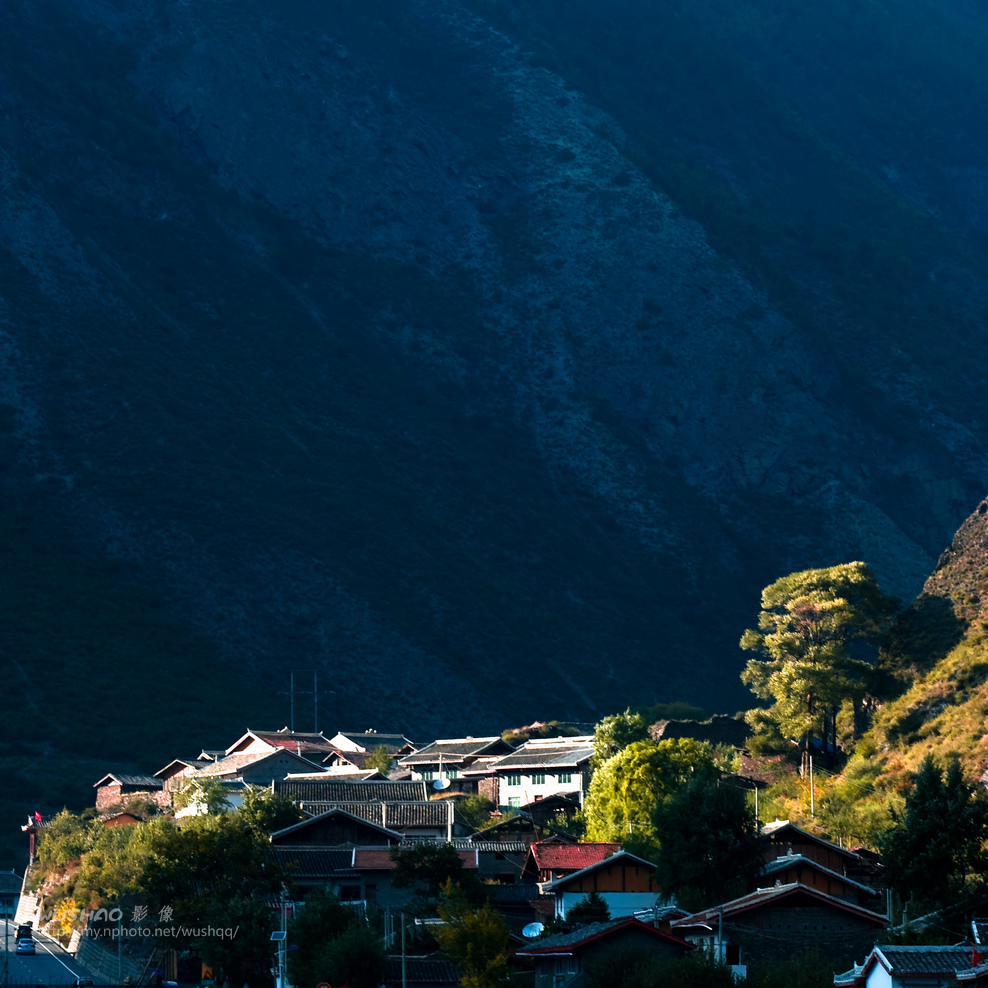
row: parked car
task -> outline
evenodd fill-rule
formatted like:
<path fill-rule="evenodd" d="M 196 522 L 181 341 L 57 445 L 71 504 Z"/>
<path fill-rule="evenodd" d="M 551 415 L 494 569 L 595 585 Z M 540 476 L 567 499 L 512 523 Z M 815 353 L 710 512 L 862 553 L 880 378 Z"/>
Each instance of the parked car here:
<path fill-rule="evenodd" d="M 16 939 L 19 940 L 24 938 L 33 939 L 33 927 L 31 922 L 17 926 Z"/>
<path fill-rule="evenodd" d="M 18 954 L 27 954 L 32 955 L 36 953 L 34 940 L 30 938 L 18 938 L 15 953 Z"/>
<path fill-rule="evenodd" d="M 95 988 L 95 983 L 93 979 L 89 978 L 77 978 L 73 983 L 74 988 Z"/>

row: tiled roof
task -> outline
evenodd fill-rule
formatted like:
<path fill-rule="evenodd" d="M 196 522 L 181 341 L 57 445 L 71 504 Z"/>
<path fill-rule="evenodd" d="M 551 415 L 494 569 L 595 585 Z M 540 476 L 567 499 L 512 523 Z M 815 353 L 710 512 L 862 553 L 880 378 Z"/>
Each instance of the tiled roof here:
<path fill-rule="evenodd" d="M 258 732 L 250 731 L 253 735 L 266 743 L 275 747 L 284 748 L 293 752 L 305 755 L 318 753 L 327 754 L 337 750 L 327 739 L 320 734 L 307 734 L 287 732 Z"/>
<path fill-rule="evenodd" d="M 148 791 L 157 791 L 163 788 L 162 780 L 146 775 L 115 773 L 109 773 L 95 783 L 94 788 L 109 784 L 118 784 L 122 786 L 135 786 L 142 787 Z"/>
<path fill-rule="evenodd" d="M 269 848 L 269 857 L 281 868 L 292 877 L 317 878 L 326 878 L 342 872 L 352 871 L 353 848 L 349 847 L 313 847 L 308 845 L 295 847 L 275 845 Z"/>
<path fill-rule="evenodd" d="M 454 845 L 473 848 L 483 853 L 523 854 L 527 852 L 529 845 L 523 841 L 488 841 L 464 839 L 462 844 L 454 838 Z"/>
<path fill-rule="evenodd" d="M 460 985 L 460 979 L 455 969 L 448 961 L 432 958 L 406 957 L 404 962 L 405 970 L 405 982 L 409 985 L 421 984 L 434 985 Z M 396 985 L 400 986 L 402 982 L 402 959 L 398 957 L 387 957 L 387 978 L 385 983 L 389 986 Z"/>
<path fill-rule="evenodd" d="M 343 807 L 335 806 L 290 826 L 282 829 L 271 834 L 269 840 L 275 844 L 284 844 L 287 836 L 291 834 L 296 834 L 307 829 L 312 826 L 317 826 L 326 819 L 338 815 L 349 818 L 362 824 L 368 823 L 380 831 L 382 835 L 394 841 L 400 840 L 400 834 L 392 830 L 385 828 L 363 816 L 354 813 Z M 351 807 L 355 804 L 347 804 Z"/>
<path fill-rule="evenodd" d="M 718 922 L 721 915 L 726 918 L 757 908 L 766 903 L 796 896 L 804 896 L 874 922 L 879 928 L 888 926 L 887 917 L 798 883 L 791 883 L 767 888 L 761 888 L 750 894 L 690 915 L 672 924 L 675 929 L 693 926 L 709 926 Z"/>
<path fill-rule="evenodd" d="M 494 770 L 529 768 L 576 767 L 588 761 L 595 754 L 591 738 L 576 738 L 574 739 L 534 739 L 527 742 L 515 751 L 493 761 L 489 766 Z"/>
<path fill-rule="evenodd" d="M 154 774 L 155 778 L 163 777 L 168 778 L 185 768 L 200 769 L 212 763 L 210 760 L 200 759 L 175 759 Z"/>
<path fill-rule="evenodd" d="M 846 858 L 856 860 L 858 859 L 858 855 L 818 835 L 806 831 L 787 820 L 777 820 L 762 827 L 762 834 L 770 838 L 783 836 L 787 833 L 795 834 L 801 839 L 805 839 L 837 852 Z"/>
<path fill-rule="evenodd" d="M 333 737 L 342 737 L 359 746 L 371 752 L 382 746 L 389 753 L 395 753 L 401 748 L 407 745 L 415 746 L 412 742 L 402 734 L 383 734 L 376 732 L 354 732 L 342 731 Z"/>
<path fill-rule="evenodd" d="M 578 871 L 597 863 L 621 850 L 621 844 L 594 842 L 572 844 L 552 842 L 538 842 L 531 845 L 530 850 L 536 865 L 540 870 L 555 871 Z"/>
<path fill-rule="evenodd" d="M 441 801 L 377 802 L 332 802 L 314 801 L 303 803 L 303 808 L 315 813 L 322 813 L 335 808 L 341 809 L 363 819 L 392 830 L 410 829 L 419 827 L 436 828 L 445 828 L 448 822 L 449 804 Z"/>
<path fill-rule="evenodd" d="M 601 867 L 607 867 L 619 861 L 643 866 L 648 869 L 654 871 L 657 866 L 653 863 L 628 852 L 621 850 L 598 861 L 584 868 L 555 880 L 544 884 L 545 891 L 554 891 L 563 887 L 572 881 L 577 880 Z"/>
<path fill-rule="evenodd" d="M 539 899 L 542 895 L 538 884 L 519 883 L 517 884 L 492 884 L 483 886 L 483 893 L 493 902 L 526 902 Z M 554 898 L 546 896 L 547 901 L 554 903 Z"/>
<path fill-rule="evenodd" d="M 425 782 L 359 781 L 348 781 L 337 777 L 322 779 L 297 780 L 289 778 L 275 783 L 275 791 L 288 798 L 301 803 L 317 803 L 419 801 L 425 800 L 427 796 Z"/>
<path fill-rule="evenodd" d="M 547 954 L 566 954 L 571 953 L 593 941 L 609 935 L 622 928 L 629 927 L 645 930 L 659 938 L 681 945 L 685 949 L 693 949 L 692 945 L 674 935 L 666 933 L 632 918 L 588 924 L 570 932 L 537 939 L 517 952 L 519 956 L 537 956 Z"/>
<path fill-rule="evenodd" d="M 209 777 L 235 774 L 249 766 L 280 755 L 284 757 L 285 752 L 276 751 L 244 752 L 237 752 L 229 755 L 216 762 L 209 763 L 195 772 L 195 777 Z M 292 751 L 287 753 L 294 759 L 299 767 L 311 766 L 312 770 L 318 770 L 317 766 Z"/>
<path fill-rule="evenodd" d="M 358 848 L 353 851 L 353 868 L 363 870 L 392 870 L 395 866 L 388 848 Z M 474 870 L 478 867 L 477 852 L 468 850 L 458 850 L 457 852 L 466 870 Z"/>
<path fill-rule="evenodd" d="M 0 874 L 0 893 L 7 895 L 12 894 L 19 894 L 22 887 L 22 878 L 12 871 L 2 871 Z"/>
<path fill-rule="evenodd" d="M 492 749 L 504 754 L 514 749 L 498 736 L 479 738 L 440 739 L 407 756 L 400 759 L 400 764 L 409 765 L 437 763 L 441 754 L 445 763 L 459 763 L 470 757 L 477 757 Z"/>
<path fill-rule="evenodd" d="M 972 951 L 971 946 L 914 946 L 882 945 L 876 947 L 873 953 L 879 955 L 893 975 L 901 975 L 925 973 L 932 974 L 952 974 L 971 967 Z"/>
<path fill-rule="evenodd" d="M 770 875 L 794 865 L 803 864 L 823 874 L 836 879 L 852 887 L 869 894 L 878 895 L 876 891 L 867 886 L 822 865 L 812 859 L 800 854 L 785 854 L 763 865 L 764 875 Z"/>

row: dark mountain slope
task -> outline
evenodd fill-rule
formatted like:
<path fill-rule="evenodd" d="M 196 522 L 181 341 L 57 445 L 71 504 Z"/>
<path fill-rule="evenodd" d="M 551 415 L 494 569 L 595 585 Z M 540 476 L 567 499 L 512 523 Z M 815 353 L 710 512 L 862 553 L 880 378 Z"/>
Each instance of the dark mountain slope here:
<path fill-rule="evenodd" d="M 594 5 L 465 8 L 455 3 L 104 2 L 11 0 L 0 15 L 0 293 L 5 575 L 0 642 L 9 671 L 4 710 L 11 740 L 43 736 L 57 779 L 84 716 L 88 749 L 153 765 L 192 741 L 221 745 L 245 723 L 283 723 L 287 670 L 317 668 L 337 692 L 322 703 L 323 726 L 394 726 L 413 733 L 490 730 L 537 714 L 584 718 L 661 696 L 734 707 L 744 702 L 735 648 L 764 584 L 789 569 L 866 557 L 890 589 L 911 595 L 984 481 L 983 334 L 981 220 L 953 205 L 982 163 L 963 139 L 940 162 L 936 141 L 901 138 L 912 104 L 886 129 L 869 127 L 874 113 L 832 95 L 822 80 L 841 46 L 801 19 L 784 45 L 723 11 L 662 5 L 665 21 L 618 4 L 603 24 Z M 925 120 L 973 134 L 984 107 L 974 86 L 946 119 L 934 103 Z M 966 72 L 947 27 L 927 72 Z M 871 69 L 899 94 L 893 51 L 880 50 Z M 963 45 L 987 32 L 982 14 L 970 11 Z"/>

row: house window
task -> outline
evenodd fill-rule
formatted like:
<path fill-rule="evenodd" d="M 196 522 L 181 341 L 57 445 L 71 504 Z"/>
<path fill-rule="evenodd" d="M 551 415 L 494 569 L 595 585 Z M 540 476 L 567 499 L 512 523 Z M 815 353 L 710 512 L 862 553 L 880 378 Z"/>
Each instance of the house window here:
<path fill-rule="evenodd" d="M 544 785 L 546 781 L 546 774 L 543 770 L 543 772 L 538 772 L 532 773 L 531 778 L 532 785 Z"/>
<path fill-rule="evenodd" d="M 521 797 L 517 796 L 510 796 L 508 799 L 508 806 L 511 808 L 519 808 L 521 805 Z"/>
<path fill-rule="evenodd" d="M 725 961 L 728 966 L 739 966 L 741 963 L 741 949 L 739 944 L 725 944 Z"/>
<path fill-rule="evenodd" d="M 508 773 L 505 777 L 505 784 L 508 786 L 521 786 L 521 773 Z"/>
<path fill-rule="evenodd" d="M 559 783 L 564 784 L 572 784 L 572 772 L 560 772 L 557 777 Z"/>
<path fill-rule="evenodd" d="M 458 778 L 458 769 L 454 768 L 450 768 L 446 770 L 446 776 L 450 779 L 454 779 Z"/>
<path fill-rule="evenodd" d="M 435 777 L 435 772 L 431 770 L 425 770 L 421 772 L 421 779 L 428 782 L 433 781 Z"/>

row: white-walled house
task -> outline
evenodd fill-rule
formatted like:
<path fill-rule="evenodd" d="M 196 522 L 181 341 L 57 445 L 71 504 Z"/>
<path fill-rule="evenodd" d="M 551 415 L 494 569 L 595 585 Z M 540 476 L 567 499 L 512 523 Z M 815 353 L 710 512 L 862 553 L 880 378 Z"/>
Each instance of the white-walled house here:
<path fill-rule="evenodd" d="M 479 790 L 486 793 L 501 809 L 516 808 L 557 794 L 576 794 L 581 801 L 590 781 L 590 762 L 594 752 L 592 736 L 529 739 L 516 750 L 486 764 L 464 769 L 462 778 L 486 778 L 487 786 L 481 785 Z"/>

